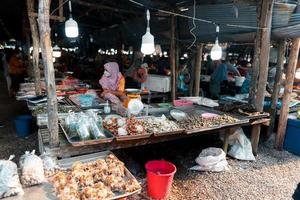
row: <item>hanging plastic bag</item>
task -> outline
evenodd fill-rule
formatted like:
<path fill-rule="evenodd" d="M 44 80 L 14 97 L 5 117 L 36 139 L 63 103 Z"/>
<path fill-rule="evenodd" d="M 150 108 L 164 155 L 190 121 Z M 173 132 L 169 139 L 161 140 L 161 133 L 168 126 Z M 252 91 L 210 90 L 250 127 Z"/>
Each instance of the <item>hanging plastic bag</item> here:
<path fill-rule="evenodd" d="M 189 169 L 193 170 L 202 171 L 206 171 L 219 172 L 228 170 L 228 163 L 226 160 L 226 155 L 224 151 L 222 149 L 218 148 L 210 147 L 211 148 L 204 149 L 195 160 L 198 165 L 195 166 Z"/>
<path fill-rule="evenodd" d="M 10 156 L 8 160 L 0 160 L 0 198 L 8 197 L 11 196 L 16 195 L 20 195 L 24 194 L 19 178 L 17 169 L 17 165 L 14 162 L 10 161 L 14 158 L 13 154 L 12 156 Z"/>
<path fill-rule="evenodd" d="M 229 137 L 228 142 L 230 146 L 231 144 L 230 152 L 229 150 L 228 155 L 240 160 L 245 160 L 254 161 L 255 159 L 255 158 L 252 151 L 252 146 L 250 141 L 245 135 L 242 129 L 243 128 L 239 128 L 231 135 Z"/>
<path fill-rule="evenodd" d="M 22 172 L 21 181 L 25 186 L 29 186 L 36 185 L 41 183 L 45 180 L 43 164 L 42 160 L 39 156 L 35 155 L 35 150 L 34 150 L 30 153 L 26 152 L 24 156 L 20 161 L 20 165 L 22 166 L 21 170 Z"/>

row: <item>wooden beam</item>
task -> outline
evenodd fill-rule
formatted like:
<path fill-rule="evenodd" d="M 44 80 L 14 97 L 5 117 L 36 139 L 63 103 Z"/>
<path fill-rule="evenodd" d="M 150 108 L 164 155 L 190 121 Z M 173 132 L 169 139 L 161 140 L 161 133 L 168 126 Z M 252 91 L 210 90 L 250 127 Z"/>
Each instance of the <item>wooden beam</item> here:
<path fill-rule="evenodd" d="M 170 42 L 171 40 L 170 49 L 170 60 L 171 72 L 172 82 L 171 95 L 172 101 L 176 99 L 176 87 L 177 89 L 176 80 L 176 42 L 175 38 L 176 30 L 175 28 L 176 24 L 176 16 L 172 15 L 171 18 L 171 33 Z"/>
<path fill-rule="evenodd" d="M 50 143 L 51 147 L 55 147 L 59 145 L 58 128 L 58 124 L 57 101 L 56 90 L 55 79 L 55 75 L 52 57 L 51 32 L 50 34 L 50 18 L 49 14 L 50 8 L 50 0 L 39 0 L 38 20 L 40 37 L 41 48 L 43 61 L 45 78 L 46 82 L 47 96 L 47 101 L 48 123 L 48 127 L 50 134 Z"/>
<path fill-rule="evenodd" d="M 194 70 L 195 76 L 195 83 L 194 94 L 195 96 L 199 96 L 200 94 L 200 80 L 201 72 L 202 58 L 203 44 L 201 43 L 202 44 L 197 44 L 197 45 L 196 62 Z"/>
<path fill-rule="evenodd" d="M 60 21 L 61 22 L 65 21 L 65 17 L 51 15 L 50 18 L 51 20 Z M 32 12 L 30 14 L 29 12 L 29 17 L 38 17 L 38 13 Z"/>
<path fill-rule="evenodd" d="M 287 123 L 289 110 L 289 105 L 290 97 L 292 92 L 295 75 L 297 64 L 299 52 L 300 42 L 300 38 L 296 38 L 292 40 L 292 45 L 289 57 L 289 61 L 286 76 L 286 80 L 284 92 L 282 99 L 282 106 L 280 111 L 280 115 L 277 133 L 276 142 L 276 147 L 278 150 L 282 150 L 283 145 L 284 141 Z"/>
<path fill-rule="evenodd" d="M 28 15 L 30 26 L 32 41 L 33 48 L 32 57 L 33 72 L 34 76 L 35 87 L 35 91 L 37 95 L 41 95 L 41 83 L 40 85 L 41 78 L 39 66 L 39 36 L 37 22 L 36 18 L 29 15 L 31 13 L 34 11 L 34 1 L 32 0 L 27 0 L 27 5 Z"/>
<path fill-rule="evenodd" d="M 114 7 L 98 4 L 91 3 L 81 0 L 71 0 L 72 2 L 77 4 L 83 6 L 91 8 L 93 8 L 101 10 L 107 10 L 119 13 L 125 13 L 138 15 L 139 14 L 144 14 L 144 11 L 143 13 L 135 10 L 119 9 L 121 8 Z"/>
<path fill-rule="evenodd" d="M 58 21 L 62 22 L 66 19 L 62 19 L 64 18 L 63 13 L 64 6 L 63 5 L 63 0 L 59 0 L 59 14 L 60 20 Z M 51 16 L 50 17 L 51 19 Z"/>
<path fill-rule="evenodd" d="M 274 129 L 275 121 L 276 116 L 278 99 L 281 83 L 282 74 L 284 63 L 286 47 L 286 42 L 285 40 L 281 40 L 279 43 L 278 53 L 277 60 L 276 73 L 275 77 L 275 81 L 273 89 L 271 104 L 270 113 L 270 125 L 268 129 L 268 137 L 272 135 Z"/>

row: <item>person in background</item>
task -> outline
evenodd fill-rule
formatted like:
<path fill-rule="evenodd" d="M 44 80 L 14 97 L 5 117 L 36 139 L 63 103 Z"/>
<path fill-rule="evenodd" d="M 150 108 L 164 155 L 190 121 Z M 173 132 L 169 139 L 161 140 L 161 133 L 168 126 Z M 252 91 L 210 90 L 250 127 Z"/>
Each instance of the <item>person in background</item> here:
<path fill-rule="evenodd" d="M 232 73 L 236 76 L 241 76 L 241 75 L 237 68 L 236 69 L 236 65 L 237 61 L 234 59 L 230 59 L 230 60 L 226 62 L 228 72 Z"/>
<path fill-rule="evenodd" d="M 189 69 L 187 67 L 187 63 L 184 63 L 180 65 L 180 69 L 178 75 L 178 90 L 182 92 L 187 93 L 189 88 L 188 85 L 190 81 L 191 77 L 190 76 Z"/>
<path fill-rule="evenodd" d="M 250 84 L 252 77 L 252 72 L 251 63 L 248 63 L 247 66 L 247 71 L 245 80 L 242 85 L 241 90 L 241 94 L 245 94 L 249 93 L 250 88 Z"/>
<path fill-rule="evenodd" d="M 9 66 L 7 58 L 8 60 L 8 58 L 6 54 L 7 54 L 6 52 L 2 52 L 2 55 L 1 60 L 4 73 L 3 76 L 4 74 L 4 80 L 6 81 L 8 93 L 9 94 L 11 93 L 10 88 L 11 90 L 11 79 L 9 75 Z"/>
<path fill-rule="evenodd" d="M 19 87 L 20 83 L 24 82 L 24 80 L 26 73 L 26 68 L 23 63 L 22 59 L 22 55 L 21 52 L 17 51 L 15 51 L 15 52 L 9 61 L 9 75 L 11 78 L 11 95 L 15 95 L 15 94 L 19 89 Z"/>
<path fill-rule="evenodd" d="M 138 76 L 139 72 L 138 72 L 141 67 L 141 66 L 143 63 L 143 54 L 141 52 L 137 51 L 134 54 L 134 59 L 131 66 L 129 68 L 126 72 L 125 74 L 126 80 L 126 88 L 139 88 L 141 87 L 141 83 L 139 82 L 139 78 Z"/>
<path fill-rule="evenodd" d="M 101 93 L 101 97 L 105 98 L 104 99 L 104 100 L 108 100 L 114 104 L 119 104 L 126 99 L 126 95 L 124 94 L 125 86 L 125 79 L 123 75 L 119 72 L 119 65 L 115 62 L 109 62 L 105 64 L 104 65 L 104 73 L 102 77 L 99 81 L 99 83 L 104 91 Z"/>
<path fill-rule="evenodd" d="M 210 55 L 207 56 L 207 62 L 206 63 L 207 67 L 206 65 L 207 69 L 207 74 L 210 75 L 212 74 L 214 70 L 213 66 L 213 62 Z"/>
<path fill-rule="evenodd" d="M 228 74 L 227 65 L 223 62 L 220 60 L 216 60 L 215 62 L 214 60 L 215 69 L 212 75 L 211 76 L 210 84 L 209 88 L 211 97 L 213 99 L 217 99 L 219 96 L 221 90 L 221 86 L 229 85 L 228 84 L 228 77 L 227 79 Z"/>
<path fill-rule="evenodd" d="M 171 71 L 170 70 L 170 64 L 168 60 L 163 55 L 157 62 L 157 74 L 162 75 L 170 75 Z"/>

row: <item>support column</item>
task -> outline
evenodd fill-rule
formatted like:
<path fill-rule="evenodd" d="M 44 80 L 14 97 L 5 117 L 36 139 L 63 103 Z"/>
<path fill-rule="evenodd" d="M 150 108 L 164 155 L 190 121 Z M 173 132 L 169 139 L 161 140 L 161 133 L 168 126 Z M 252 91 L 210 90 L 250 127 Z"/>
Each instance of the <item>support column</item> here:
<path fill-rule="evenodd" d="M 254 104 L 256 108 L 256 110 L 260 112 L 263 111 L 264 97 L 266 88 L 268 73 L 268 69 L 270 46 L 271 29 L 273 6 L 275 0 L 260 0 L 257 9 L 257 14 L 258 26 L 261 27 L 257 31 L 255 42 L 255 52 L 252 70 L 252 79 L 250 84 L 249 99 L 249 103 Z M 259 125 L 254 125 L 252 128 L 252 134 L 251 138 L 252 142 L 253 153 L 257 155 L 257 149 L 259 141 L 261 126 Z"/>
<path fill-rule="evenodd" d="M 171 34 L 170 41 L 171 39 L 170 50 L 170 60 L 171 72 L 172 82 L 171 95 L 172 101 L 176 99 L 176 64 L 176 42 L 175 38 L 176 32 L 175 28 L 176 24 L 176 16 L 172 15 L 171 18 Z"/>
<path fill-rule="evenodd" d="M 49 23 L 50 17 L 49 18 L 50 4 L 50 0 L 39 0 L 38 21 L 40 37 L 42 55 L 46 82 L 47 96 L 47 101 L 48 123 L 48 127 L 50 135 L 50 146 L 55 147 L 59 145 L 58 128 L 58 124 L 57 101 L 56 90 L 55 79 L 55 75 L 52 57 L 52 51 L 50 27 Z"/>
<path fill-rule="evenodd" d="M 282 150 L 283 145 L 284 141 L 287 123 L 289 110 L 289 105 L 290 97 L 292 92 L 295 75 L 297 64 L 299 52 L 300 42 L 300 38 L 294 38 L 292 41 L 292 45 L 289 57 L 288 67 L 286 77 L 286 82 L 284 92 L 282 99 L 282 106 L 280 111 L 280 115 L 277 134 L 276 141 L 276 147 L 278 150 Z"/>
<path fill-rule="evenodd" d="M 201 72 L 202 58 L 203 44 L 201 43 L 202 44 L 197 44 L 197 46 L 196 61 L 194 70 L 195 76 L 195 81 L 194 94 L 195 96 L 199 96 L 200 94 L 200 80 Z"/>
<path fill-rule="evenodd" d="M 276 115 L 277 109 L 278 98 L 280 89 L 282 74 L 284 63 L 286 47 L 286 43 L 285 40 L 281 40 L 279 43 L 277 60 L 276 73 L 275 77 L 275 81 L 273 89 L 271 104 L 270 113 L 270 125 L 268 129 L 268 138 L 273 133 L 273 129 L 274 129 Z"/>
<path fill-rule="evenodd" d="M 29 14 L 34 12 L 34 2 L 36 1 L 31 0 L 27 0 L 27 8 L 29 21 L 30 25 L 33 48 L 32 57 L 33 72 L 34 70 L 33 76 L 34 74 L 35 87 L 35 91 L 37 95 L 41 95 L 41 87 L 40 82 L 41 76 L 40 78 L 39 59 L 39 36 L 36 18 Z"/>

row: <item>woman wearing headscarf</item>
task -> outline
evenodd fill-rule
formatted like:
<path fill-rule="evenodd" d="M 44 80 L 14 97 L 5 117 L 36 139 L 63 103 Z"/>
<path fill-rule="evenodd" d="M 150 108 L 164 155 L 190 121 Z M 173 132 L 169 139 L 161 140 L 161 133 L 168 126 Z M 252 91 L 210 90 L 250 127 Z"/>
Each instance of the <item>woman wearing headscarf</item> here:
<path fill-rule="evenodd" d="M 115 104 L 118 104 L 125 100 L 126 96 L 124 93 L 125 87 L 125 79 L 123 75 L 119 72 L 119 65 L 115 62 L 109 62 L 104 65 L 104 73 L 102 77 L 99 81 L 99 83 L 102 87 L 103 91 L 101 95 L 105 100 L 109 100 L 111 102 Z"/>

